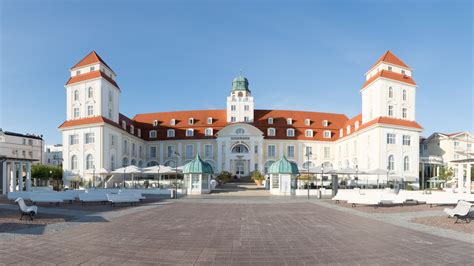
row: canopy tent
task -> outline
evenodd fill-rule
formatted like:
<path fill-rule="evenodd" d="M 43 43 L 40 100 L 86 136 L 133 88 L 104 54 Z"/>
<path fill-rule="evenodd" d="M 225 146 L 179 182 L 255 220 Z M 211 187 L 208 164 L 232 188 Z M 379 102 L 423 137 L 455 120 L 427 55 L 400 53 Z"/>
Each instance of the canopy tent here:
<path fill-rule="evenodd" d="M 134 181 L 134 174 L 139 174 L 143 172 L 142 169 L 136 166 L 132 165 L 129 166 L 120 168 L 118 168 L 111 172 L 113 174 L 124 174 L 122 175 L 131 174 L 132 176 L 132 184 Z M 125 186 L 125 177 L 124 179 L 124 188 Z"/>

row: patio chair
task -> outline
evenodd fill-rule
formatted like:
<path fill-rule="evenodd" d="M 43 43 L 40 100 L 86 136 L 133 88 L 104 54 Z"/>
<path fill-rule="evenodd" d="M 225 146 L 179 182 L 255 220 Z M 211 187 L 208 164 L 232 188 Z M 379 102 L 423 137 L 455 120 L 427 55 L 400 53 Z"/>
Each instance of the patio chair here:
<path fill-rule="evenodd" d="M 470 214 L 470 210 L 473 205 L 474 204 L 461 200 L 460 200 L 454 208 L 445 208 L 444 210 L 448 215 L 448 217 L 452 218 L 456 218 L 455 224 L 456 223 L 460 220 L 464 220 L 466 223 L 470 223 L 471 219 Z"/>
<path fill-rule="evenodd" d="M 18 203 L 19 209 L 21 216 L 20 215 L 20 220 L 22 220 L 23 216 L 27 215 L 28 217 L 29 215 L 30 220 L 33 220 L 33 217 L 36 213 L 37 215 L 37 206 L 27 206 L 24 201 L 23 198 L 18 198 L 14 201 Z"/>

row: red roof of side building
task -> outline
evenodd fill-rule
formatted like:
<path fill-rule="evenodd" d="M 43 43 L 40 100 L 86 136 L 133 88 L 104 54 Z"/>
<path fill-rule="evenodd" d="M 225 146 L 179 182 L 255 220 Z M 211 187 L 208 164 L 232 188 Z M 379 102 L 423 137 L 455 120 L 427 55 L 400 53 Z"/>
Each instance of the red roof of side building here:
<path fill-rule="evenodd" d="M 105 79 L 119 89 L 120 89 L 118 85 L 115 80 L 114 80 L 101 71 L 99 70 L 95 70 L 97 71 L 93 71 L 71 77 L 69 79 L 66 83 L 66 85 L 68 85 L 80 82 L 97 78 L 101 78 L 100 77 Z"/>
<path fill-rule="evenodd" d="M 385 78 L 394 80 L 416 86 L 416 84 L 412 77 L 403 74 L 390 71 L 386 70 L 382 70 L 378 72 L 364 83 L 361 89 L 362 90 L 377 79 L 380 78 Z"/>
<path fill-rule="evenodd" d="M 102 63 L 106 66 L 111 70 L 112 70 L 102 58 L 94 51 L 92 51 L 87 55 L 80 61 L 71 68 L 71 70 L 85 66 L 97 63 Z"/>
<path fill-rule="evenodd" d="M 371 69 L 373 68 L 381 62 L 384 62 L 392 64 L 398 66 L 411 69 L 411 68 L 400 59 L 396 56 L 389 50 L 388 50 L 380 57 L 372 67 Z"/>

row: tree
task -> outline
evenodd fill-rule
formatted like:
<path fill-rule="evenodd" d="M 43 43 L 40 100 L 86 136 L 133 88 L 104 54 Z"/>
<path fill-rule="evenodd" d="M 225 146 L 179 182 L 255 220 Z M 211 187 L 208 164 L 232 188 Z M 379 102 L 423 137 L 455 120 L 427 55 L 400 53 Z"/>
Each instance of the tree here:
<path fill-rule="evenodd" d="M 440 169 L 438 176 L 438 179 L 447 181 L 452 179 L 454 175 L 454 172 L 452 168 L 448 168 L 445 166 L 441 166 Z"/>
<path fill-rule="evenodd" d="M 31 174 L 32 178 L 34 178 L 38 179 L 42 181 L 49 181 L 49 180 L 53 181 L 53 185 L 55 189 L 59 189 L 62 183 L 62 174 L 63 172 L 61 167 L 52 166 L 46 165 L 41 165 L 37 164 L 39 165 L 32 165 Z"/>

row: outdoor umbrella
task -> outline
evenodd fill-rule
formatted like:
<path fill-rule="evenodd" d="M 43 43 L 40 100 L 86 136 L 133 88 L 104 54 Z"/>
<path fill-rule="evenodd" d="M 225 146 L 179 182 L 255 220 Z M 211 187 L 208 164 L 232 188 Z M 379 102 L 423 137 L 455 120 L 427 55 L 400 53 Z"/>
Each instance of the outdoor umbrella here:
<path fill-rule="evenodd" d="M 366 172 L 367 175 L 377 175 L 377 187 L 379 187 L 379 176 L 382 175 L 388 174 L 387 173 L 387 171 L 383 169 L 379 168 L 375 168 L 377 169 L 373 169 Z"/>
<path fill-rule="evenodd" d="M 162 174 L 171 174 L 176 172 L 171 168 L 172 167 L 161 165 L 156 165 L 154 166 L 143 168 L 143 173 L 156 174 L 158 175 L 158 186 Z"/>
<path fill-rule="evenodd" d="M 134 174 L 138 174 L 143 172 L 141 168 L 140 168 L 136 166 L 132 165 L 130 166 L 119 168 L 111 172 L 111 173 L 116 174 L 131 174 L 132 176 L 132 184 L 134 181 Z M 125 176 L 124 178 L 124 183 L 125 181 Z"/>
<path fill-rule="evenodd" d="M 104 175 L 109 174 L 109 171 L 104 168 L 100 168 L 98 169 L 92 168 L 94 169 L 89 169 L 84 172 L 87 174 L 92 174 L 92 181 L 95 188 L 95 175 L 99 175 L 100 176 Z"/>

